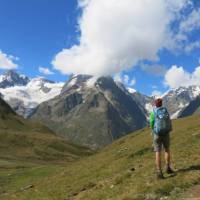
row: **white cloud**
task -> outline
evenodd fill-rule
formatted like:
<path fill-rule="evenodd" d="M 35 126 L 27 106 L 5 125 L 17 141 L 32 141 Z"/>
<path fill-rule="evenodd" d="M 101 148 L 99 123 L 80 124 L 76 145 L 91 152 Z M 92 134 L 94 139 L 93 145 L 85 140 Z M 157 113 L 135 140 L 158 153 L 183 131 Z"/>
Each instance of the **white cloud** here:
<path fill-rule="evenodd" d="M 41 67 L 39 67 L 39 72 L 44 74 L 47 75 L 53 75 L 54 73 L 54 72 L 47 68 Z"/>
<path fill-rule="evenodd" d="M 121 82 L 122 84 L 123 80 L 122 75 L 119 73 L 114 76 L 114 80 L 117 82 Z"/>
<path fill-rule="evenodd" d="M 151 74 L 157 76 L 164 76 L 166 72 L 167 71 L 165 67 L 161 65 L 155 65 L 141 64 L 140 66 L 142 70 L 149 74 Z"/>
<path fill-rule="evenodd" d="M 7 56 L 14 61 L 19 61 L 20 60 L 19 57 L 14 56 L 12 55 Z"/>
<path fill-rule="evenodd" d="M 136 79 L 134 78 L 131 80 L 130 80 L 129 84 L 130 86 L 134 86 L 136 83 Z"/>
<path fill-rule="evenodd" d="M 127 84 L 129 83 L 129 76 L 128 75 L 124 75 L 124 83 Z"/>
<path fill-rule="evenodd" d="M 151 95 L 153 97 L 157 98 L 161 98 L 162 97 L 162 93 L 160 91 L 156 90 L 154 90 Z"/>
<path fill-rule="evenodd" d="M 194 9 L 185 20 L 183 20 L 180 24 L 180 31 L 181 33 L 185 33 L 192 32 L 192 31 L 200 28 L 200 9 Z"/>
<path fill-rule="evenodd" d="M 174 35 L 174 41 L 172 44 L 172 48 L 176 50 L 185 50 L 186 53 L 190 53 L 191 51 L 195 49 L 200 48 L 200 44 L 199 40 L 193 40 L 195 39 L 191 37 L 191 34 L 192 32 L 200 30 L 200 8 L 195 8 L 193 5 L 192 10 L 187 16 L 183 15 L 179 25 L 177 34 Z"/>
<path fill-rule="evenodd" d="M 80 34 L 80 44 L 72 46 L 70 49 L 64 49 L 56 55 L 52 63 L 55 69 L 59 70 L 65 74 L 81 74 L 104 75 L 111 75 L 127 69 L 138 63 L 138 61 L 145 59 L 150 60 L 154 60 L 158 59 L 157 53 L 161 49 L 169 45 L 172 37 L 173 37 L 170 26 L 176 15 L 186 4 L 187 0 L 127 0 L 79 0 L 79 4 L 83 10 L 83 14 L 79 21 Z"/>
<path fill-rule="evenodd" d="M 92 0 L 78 0 L 79 7 L 83 7 L 82 8 L 87 6 L 90 2 Z"/>
<path fill-rule="evenodd" d="M 18 58 L 11 55 L 6 55 L 8 54 L 4 53 L 0 50 L 0 69 L 4 69 L 8 70 L 11 69 L 15 69 L 19 66 L 15 63 L 13 62 L 16 60 L 18 60 Z"/>
<path fill-rule="evenodd" d="M 185 46 L 185 51 L 188 52 L 188 53 L 197 48 L 200 48 L 200 41 L 196 41 L 194 42 L 193 42 Z"/>
<path fill-rule="evenodd" d="M 124 75 L 120 73 L 119 73 L 115 75 L 114 78 L 115 81 L 120 82 L 126 85 L 127 86 L 134 86 L 136 83 L 136 79 L 134 78 L 130 78 L 129 75 L 125 74 Z"/>
<path fill-rule="evenodd" d="M 200 66 L 196 67 L 194 71 L 191 73 L 187 72 L 183 67 L 179 67 L 175 65 L 168 70 L 165 76 L 165 84 L 171 88 L 177 88 L 181 86 L 187 86 L 185 87 L 192 85 L 200 85 Z"/>

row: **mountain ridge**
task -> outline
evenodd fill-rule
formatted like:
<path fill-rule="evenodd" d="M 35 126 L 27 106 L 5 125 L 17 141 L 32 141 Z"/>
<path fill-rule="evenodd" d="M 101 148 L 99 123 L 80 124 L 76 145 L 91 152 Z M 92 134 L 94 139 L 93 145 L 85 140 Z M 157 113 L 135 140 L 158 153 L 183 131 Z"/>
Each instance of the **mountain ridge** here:
<path fill-rule="evenodd" d="M 66 136 L 71 140 L 76 143 L 76 142 L 88 145 L 93 148 L 98 148 L 110 143 L 115 139 L 132 131 L 143 127 L 146 123 L 146 119 L 142 112 L 130 95 L 127 95 L 124 91 L 119 88 L 111 77 L 95 77 L 79 75 L 80 76 L 73 77 L 65 84 L 60 94 L 54 98 L 39 105 L 35 112 L 33 114 L 31 118 L 40 120 L 59 134 Z"/>
<path fill-rule="evenodd" d="M 52 81 L 46 79 L 42 77 L 37 77 L 31 79 L 24 75 L 20 74 L 12 70 L 8 70 L 4 75 L 0 75 L 0 91 L 1 95 L 4 99 L 17 113 L 26 118 L 29 117 L 39 104 L 52 98 L 69 89 L 70 85 L 80 90 L 82 83 L 86 83 L 88 87 L 93 87 L 94 83 L 97 78 L 89 75 L 71 75 L 66 83 L 56 83 Z M 172 119 L 177 119 L 184 109 L 198 96 L 200 95 L 200 86 L 194 86 L 182 87 L 170 90 L 163 94 L 162 96 L 164 104 L 168 109 Z M 136 101 L 141 110 L 148 120 L 149 114 L 152 109 L 152 103 L 154 98 L 141 93 L 131 88 L 127 88 L 120 82 L 115 81 L 116 85 L 128 95 L 132 96 L 134 101 Z M 5 80 L 10 82 L 6 85 Z"/>

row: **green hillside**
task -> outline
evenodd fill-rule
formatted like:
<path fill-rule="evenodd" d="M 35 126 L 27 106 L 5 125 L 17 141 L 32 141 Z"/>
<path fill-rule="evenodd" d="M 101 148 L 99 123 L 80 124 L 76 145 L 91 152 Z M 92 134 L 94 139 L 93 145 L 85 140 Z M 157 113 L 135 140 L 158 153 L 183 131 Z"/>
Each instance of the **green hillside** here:
<path fill-rule="evenodd" d="M 38 123 L 28 120 L 24 119 L 16 114 L 1 98 L 0 101 L 0 160 L 7 160 L 28 161 L 33 162 L 33 161 L 65 160 L 73 160 L 83 155 L 91 153 L 87 148 L 82 147 L 75 145 L 73 145 L 65 140 L 58 137 L 51 131 L 46 127 Z"/>
<path fill-rule="evenodd" d="M 154 161 L 154 154 L 152 151 L 152 147 L 150 130 L 147 128 L 118 140 L 105 148 L 97 154 L 87 157 L 69 164 L 54 164 L 38 165 L 34 167 L 18 168 L 17 167 L 8 169 L 0 166 L 0 183 L 2 187 L 0 191 L 0 199 L 3 200 L 94 200 L 123 200 L 144 199 L 148 200 L 159 199 L 188 199 L 187 196 L 194 195 L 199 196 L 200 172 L 200 116 L 192 116 L 174 121 L 174 129 L 172 133 L 172 141 L 173 165 L 176 170 L 176 176 L 167 176 L 165 173 L 166 179 L 157 181 L 155 178 Z"/>
<path fill-rule="evenodd" d="M 57 136 L 47 128 L 41 124 L 26 120 L 19 116 L 0 98 L 0 200 L 3 193 L 4 195 L 8 188 L 15 191 L 20 184 L 25 184 L 26 181 L 33 180 L 41 179 L 45 176 L 55 173 L 59 169 L 63 169 L 63 164 L 68 165 L 81 157 L 91 155 L 92 151 L 87 148 L 72 144 L 65 140 Z"/>
<path fill-rule="evenodd" d="M 48 129 L 42 125 L 27 121 L 24 120 L 17 117 L 17 118 L 4 122 L 4 128 L 0 127 L 0 159 L 8 160 L 27 161 L 33 162 L 38 161 L 71 161 L 81 156 L 86 154 L 90 154 L 90 150 L 86 148 L 76 145 L 70 143 L 64 139 L 58 137 Z M 16 127 L 16 129 L 13 128 Z"/>

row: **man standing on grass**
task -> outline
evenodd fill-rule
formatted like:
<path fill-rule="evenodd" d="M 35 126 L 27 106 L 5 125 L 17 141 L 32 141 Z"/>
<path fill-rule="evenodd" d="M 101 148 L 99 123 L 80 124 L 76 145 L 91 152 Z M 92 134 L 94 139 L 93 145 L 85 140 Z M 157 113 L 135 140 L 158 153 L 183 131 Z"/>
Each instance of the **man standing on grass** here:
<path fill-rule="evenodd" d="M 156 105 L 152 113 L 151 111 L 150 118 L 150 126 L 153 132 L 153 136 L 154 150 L 156 153 L 156 164 L 157 172 L 156 174 L 158 179 L 163 179 L 164 177 L 162 172 L 161 161 L 161 156 L 162 146 L 164 149 L 165 153 L 166 169 L 166 173 L 171 174 L 175 172 L 171 169 L 170 162 L 170 134 L 169 134 L 172 129 L 172 127 L 170 117 L 168 112 L 166 108 L 162 106 L 162 99 L 158 98 L 159 99 L 156 99 L 154 103 Z"/>

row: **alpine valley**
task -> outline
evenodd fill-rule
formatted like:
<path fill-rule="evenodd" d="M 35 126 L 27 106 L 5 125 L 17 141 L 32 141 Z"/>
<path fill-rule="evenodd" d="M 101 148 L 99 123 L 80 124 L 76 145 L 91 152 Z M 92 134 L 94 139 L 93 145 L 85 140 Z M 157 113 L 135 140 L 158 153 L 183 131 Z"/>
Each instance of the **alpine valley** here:
<path fill-rule="evenodd" d="M 143 128 L 147 123 L 149 114 L 152 109 L 152 103 L 154 98 L 140 93 L 137 91 L 125 87 L 122 83 L 114 81 L 111 77 L 95 77 L 87 75 L 72 75 L 66 83 L 56 83 L 41 77 L 31 78 L 11 70 L 0 76 L 0 90 L 1 96 L 11 107 L 16 113 L 26 118 L 30 118 L 43 123 L 53 131 L 59 135 L 77 144 L 85 145 L 95 149 L 101 148 L 115 140 L 131 132 Z M 172 119 L 184 116 L 188 116 L 198 110 L 198 106 L 195 107 L 191 105 L 197 103 L 200 92 L 200 86 L 192 86 L 188 87 L 182 87 L 166 92 L 162 97 L 165 105 L 168 109 Z"/>
<path fill-rule="evenodd" d="M 173 116 L 185 118 L 173 120 L 173 130 L 171 135 L 173 158 L 173 164 L 176 171 L 175 176 L 165 175 L 166 179 L 162 181 L 155 180 L 153 172 L 154 166 L 154 156 L 151 145 L 152 138 L 150 129 L 146 127 L 148 114 L 152 108 L 152 102 L 153 98 L 125 88 L 123 84 L 116 82 L 110 77 L 94 77 L 86 75 L 71 76 L 66 83 L 55 83 L 40 77 L 31 79 L 15 72 L 10 71 L 1 76 L 2 94 L 0 98 L 0 200 L 7 200 L 41 200 L 95 200 L 108 199 L 112 200 L 161 199 L 177 200 L 188 199 L 192 196 L 196 199 L 200 196 L 199 189 L 200 182 L 199 175 L 200 165 L 199 148 L 200 142 L 199 123 L 200 117 L 197 115 L 184 117 L 188 115 L 199 114 L 199 86 L 194 86 L 172 90 L 163 95 L 164 101 Z M 11 104 L 14 97 L 16 102 L 21 101 L 21 109 Z M 35 103 L 31 110 L 27 105 L 32 105 L 34 101 Z M 23 116 L 28 117 L 26 120 Z"/>

